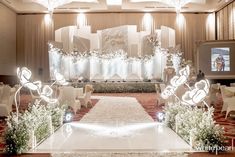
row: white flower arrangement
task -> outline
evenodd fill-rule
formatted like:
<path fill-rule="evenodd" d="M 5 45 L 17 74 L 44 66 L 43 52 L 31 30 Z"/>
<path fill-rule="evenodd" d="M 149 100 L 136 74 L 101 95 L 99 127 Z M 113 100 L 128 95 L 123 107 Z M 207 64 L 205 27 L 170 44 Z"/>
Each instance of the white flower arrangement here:
<path fill-rule="evenodd" d="M 215 151 L 224 146 L 224 142 L 223 129 L 221 126 L 217 125 L 213 119 L 213 111 L 214 111 L 213 107 L 209 108 L 208 111 L 203 110 L 196 107 L 190 107 L 186 105 L 184 105 L 177 103 L 179 104 L 171 104 L 166 106 L 165 109 L 165 124 L 175 131 L 179 135 L 195 149 L 197 150 L 210 151 L 214 152 Z"/>
<path fill-rule="evenodd" d="M 9 154 L 20 154 L 24 152 L 26 152 L 31 148 L 35 146 L 43 140 L 63 124 L 64 109 L 63 109 L 59 107 L 54 107 L 43 105 L 38 103 L 34 103 L 33 105 L 29 107 L 29 109 L 24 112 L 19 114 L 18 119 L 16 114 L 15 113 L 8 117 L 7 122 L 7 128 L 5 134 L 5 143 L 6 145 L 5 152 Z"/>

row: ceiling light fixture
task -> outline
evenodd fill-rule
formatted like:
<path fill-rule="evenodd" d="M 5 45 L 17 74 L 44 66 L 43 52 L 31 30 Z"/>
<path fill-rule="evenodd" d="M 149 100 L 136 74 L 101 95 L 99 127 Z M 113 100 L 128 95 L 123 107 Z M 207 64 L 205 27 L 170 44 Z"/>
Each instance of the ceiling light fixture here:
<path fill-rule="evenodd" d="M 180 13 L 181 12 L 181 8 L 192 1 L 193 0 L 166 0 L 162 3 L 165 3 L 171 6 L 175 7 L 176 11 L 176 13 Z"/>
<path fill-rule="evenodd" d="M 142 2 L 158 2 L 163 3 L 167 5 L 171 6 L 175 8 L 177 13 L 178 13 L 180 12 L 182 7 L 191 2 L 197 2 L 194 0 L 129 0 L 132 2 L 137 2 L 135 3 Z M 201 1 L 205 1 L 203 0 L 198 0 Z"/>
<path fill-rule="evenodd" d="M 122 0 L 106 0 L 106 4 L 109 5 L 122 5 Z"/>

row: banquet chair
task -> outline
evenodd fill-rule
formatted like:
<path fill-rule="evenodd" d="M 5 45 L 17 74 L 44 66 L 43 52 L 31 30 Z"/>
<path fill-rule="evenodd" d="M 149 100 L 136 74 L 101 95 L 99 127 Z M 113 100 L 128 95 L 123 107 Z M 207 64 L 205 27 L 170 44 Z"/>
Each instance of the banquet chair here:
<path fill-rule="evenodd" d="M 206 96 L 205 99 L 202 102 L 200 102 L 198 104 L 196 104 L 196 106 L 201 108 L 205 108 L 206 107 L 206 104 L 209 106 L 211 106 L 211 99 L 210 99 L 210 95 Z M 206 102 L 204 103 L 204 102 Z M 207 103 L 205 104 L 205 103 Z"/>
<path fill-rule="evenodd" d="M 70 106 L 73 110 L 76 115 L 77 109 L 78 111 L 81 107 L 80 101 L 78 100 L 76 100 L 76 94 L 74 88 L 75 87 L 69 86 L 64 86 L 60 88 L 59 87 L 60 91 L 59 98 L 58 98 L 61 105 L 66 105 Z"/>
<path fill-rule="evenodd" d="M 232 87 L 235 87 L 235 83 L 230 83 L 231 88 Z"/>
<path fill-rule="evenodd" d="M 12 111 L 12 106 L 14 98 L 15 90 L 16 89 L 12 88 L 11 87 L 6 85 L 6 86 L 3 87 L 2 94 L 0 96 L 0 116 L 3 117 L 7 117 Z"/>
<path fill-rule="evenodd" d="M 227 92 L 226 94 L 226 86 L 220 86 L 221 96 L 222 94 L 223 107 L 222 105 L 221 113 L 225 111 L 227 111 L 228 103 L 230 101 L 230 97 L 231 98 L 234 96 L 233 93 L 232 93 Z"/>
<path fill-rule="evenodd" d="M 87 109 L 88 105 L 88 104 L 92 104 L 91 99 L 91 95 L 94 90 L 93 86 L 89 84 L 85 85 L 85 93 L 77 98 L 80 100 L 82 106 L 86 107 Z"/>
<path fill-rule="evenodd" d="M 87 92 L 82 96 L 79 96 L 78 98 L 81 103 L 81 105 L 87 108 L 89 104 L 92 104 L 91 99 L 91 91 Z"/>
<path fill-rule="evenodd" d="M 220 83 L 216 83 L 218 84 L 212 84 L 210 90 L 210 98 L 211 104 L 213 104 L 218 100 L 218 96 L 220 88 Z"/>
<path fill-rule="evenodd" d="M 228 101 L 227 99 L 226 105 L 227 103 L 227 107 L 225 119 L 227 119 L 227 117 L 231 111 L 235 111 L 235 97 L 230 98 Z"/>
<path fill-rule="evenodd" d="M 207 99 L 210 99 L 210 104 L 215 104 L 215 103 L 218 99 L 218 97 L 220 89 L 220 83 L 215 83 L 217 84 L 211 84 L 210 90 L 209 93 L 209 98 Z"/>
<path fill-rule="evenodd" d="M 84 95 L 83 90 L 83 88 L 74 88 L 76 96 L 76 100 L 77 99 L 82 96 Z"/>

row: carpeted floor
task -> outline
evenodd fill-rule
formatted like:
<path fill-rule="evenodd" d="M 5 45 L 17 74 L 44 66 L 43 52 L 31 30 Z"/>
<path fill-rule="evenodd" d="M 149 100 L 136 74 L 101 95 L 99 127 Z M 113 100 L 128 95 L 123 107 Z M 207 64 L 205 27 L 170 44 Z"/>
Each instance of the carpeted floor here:
<path fill-rule="evenodd" d="M 156 116 L 158 112 L 162 111 L 163 107 L 162 105 L 157 104 L 156 95 L 155 93 L 109 93 L 105 94 L 103 93 L 101 94 L 94 94 L 92 95 L 99 96 L 109 96 L 130 97 L 135 97 L 144 108 L 149 115 L 155 120 L 156 120 Z M 231 143 L 231 137 L 235 138 L 235 118 L 229 116 L 226 120 L 225 117 L 225 113 L 220 113 L 222 106 L 222 102 L 220 98 L 217 101 L 214 106 L 215 107 L 214 118 L 216 122 L 217 123 L 223 126 L 225 130 L 225 136 L 228 137 L 228 141 L 227 139 L 229 146 Z M 74 121 L 78 121 L 98 102 L 97 98 L 92 100 L 92 104 L 90 107 L 86 108 L 81 108 L 74 117 Z M 3 140 L 3 136 L 5 125 L 6 125 L 4 119 L 0 119 L 0 149 L 1 151 L 4 147 Z M 26 109 L 27 108 L 27 104 L 31 101 L 31 99 L 29 95 L 22 95 L 21 98 L 21 104 L 20 109 L 21 111 Z"/>

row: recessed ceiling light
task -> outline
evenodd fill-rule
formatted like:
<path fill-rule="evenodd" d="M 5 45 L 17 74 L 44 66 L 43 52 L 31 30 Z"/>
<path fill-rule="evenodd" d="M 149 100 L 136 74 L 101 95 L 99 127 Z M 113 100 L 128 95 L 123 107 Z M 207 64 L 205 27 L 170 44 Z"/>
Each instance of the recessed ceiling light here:
<path fill-rule="evenodd" d="M 122 0 L 106 0 L 107 5 L 122 5 Z"/>

